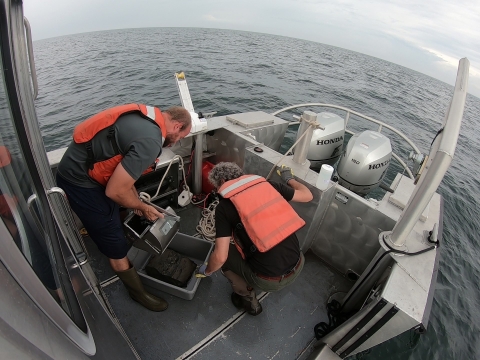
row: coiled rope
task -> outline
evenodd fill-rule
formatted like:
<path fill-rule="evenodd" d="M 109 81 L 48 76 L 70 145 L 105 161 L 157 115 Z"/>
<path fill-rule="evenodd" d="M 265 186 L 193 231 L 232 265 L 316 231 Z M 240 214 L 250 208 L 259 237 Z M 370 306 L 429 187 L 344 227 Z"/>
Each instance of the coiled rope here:
<path fill-rule="evenodd" d="M 202 210 L 202 217 L 199 222 L 196 228 L 197 232 L 194 236 L 196 237 L 200 237 L 208 241 L 213 242 L 215 241 L 215 237 L 216 233 L 215 228 L 215 209 L 219 202 L 219 200 L 215 200 L 207 207 Z"/>
<path fill-rule="evenodd" d="M 148 193 L 142 192 L 139 193 L 139 198 L 146 201 L 150 202 L 156 199 L 159 193 L 164 180 L 169 171 L 169 170 L 175 159 L 179 159 L 179 160 L 181 164 L 181 169 L 183 176 L 184 182 L 183 189 L 186 190 L 189 195 L 191 202 L 191 197 L 189 188 L 186 182 L 186 176 L 185 174 L 183 158 L 179 155 L 175 155 L 171 160 L 159 184 L 156 192 L 155 195 L 151 196 Z"/>

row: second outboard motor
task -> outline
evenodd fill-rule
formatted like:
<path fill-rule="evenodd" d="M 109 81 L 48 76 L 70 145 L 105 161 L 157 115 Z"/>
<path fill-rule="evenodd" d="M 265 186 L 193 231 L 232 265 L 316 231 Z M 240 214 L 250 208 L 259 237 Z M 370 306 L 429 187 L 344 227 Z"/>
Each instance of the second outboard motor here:
<path fill-rule="evenodd" d="M 384 135 L 378 132 L 368 130 L 363 132 L 356 134 L 349 140 L 344 154 L 338 163 L 337 170 L 340 185 L 360 195 L 365 195 L 376 188 L 380 185 L 386 173 L 392 154 L 392 150 L 390 140 Z"/>
<path fill-rule="evenodd" d="M 324 164 L 333 165 L 338 159 L 342 152 L 344 141 L 345 126 L 344 125 L 344 119 L 335 114 L 326 112 L 317 113 L 317 122 L 321 124 L 326 130 L 318 129 L 314 130 L 308 151 L 307 158 L 311 163 L 310 167 L 313 168 L 318 169 Z"/>

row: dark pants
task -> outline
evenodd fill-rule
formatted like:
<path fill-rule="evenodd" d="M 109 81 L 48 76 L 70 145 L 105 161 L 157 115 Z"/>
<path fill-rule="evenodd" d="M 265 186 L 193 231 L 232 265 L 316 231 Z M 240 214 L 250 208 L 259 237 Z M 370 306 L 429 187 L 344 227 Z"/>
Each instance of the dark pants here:
<path fill-rule="evenodd" d="M 297 270 L 288 277 L 278 280 L 268 280 L 258 277 L 248 264 L 242 257 L 234 245 L 230 245 L 228 257 L 222 268 L 223 271 L 229 270 L 241 277 L 248 285 L 266 292 L 272 292 L 280 290 L 294 282 L 296 278 L 301 272 L 305 262 L 303 254 L 300 252 L 301 263 Z M 243 296 L 247 288 L 241 282 L 234 278 L 230 279 L 227 273 L 225 274 L 232 284 L 234 291 Z"/>
<path fill-rule="evenodd" d="M 57 174 L 57 185 L 65 191 L 70 205 L 72 209 L 82 222 L 89 235 L 104 255 L 112 259 L 121 259 L 125 257 L 129 249 L 129 246 L 124 234 L 119 211 L 119 205 L 105 195 L 105 188 L 100 186 L 93 188 L 83 188 L 75 185 L 69 182 Z"/>

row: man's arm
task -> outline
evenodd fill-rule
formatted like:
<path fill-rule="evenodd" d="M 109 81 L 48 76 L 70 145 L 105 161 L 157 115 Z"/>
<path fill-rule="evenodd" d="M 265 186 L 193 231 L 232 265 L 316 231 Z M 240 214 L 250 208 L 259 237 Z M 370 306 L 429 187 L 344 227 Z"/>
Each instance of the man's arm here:
<path fill-rule="evenodd" d="M 312 200 L 313 196 L 310 190 L 306 186 L 295 180 L 293 172 L 291 168 L 287 166 L 283 165 L 276 171 L 286 183 L 295 190 L 293 198 L 289 201 L 300 202 L 308 202 Z"/>
<path fill-rule="evenodd" d="M 221 238 L 216 238 L 215 243 L 215 247 L 208 260 L 208 264 L 204 274 L 209 275 L 214 272 L 221 268 L 226 261 L 228 257 L 229 248 L 230 244 L 230 237 L 219 237 Z"/>
<path fill-rule="evenodd" d="M 133 185 L 131 189 L 133 194 L 136 198 L 139 198 L 139 195 L 134 185 Z M 141 210 L 137 209 L 133 209 L 134 213 L 139 216 L 143 216 L 143 212 Z"/>
<path fill-rule="evenodd" d="M 143 214 L 148 220 L 155 220 L 158 218 L 163 218 L 163 215 L 151 206 L 144 203 L 139 199 L 134 186 L 135 181 L 123 167 L 120 162 L 107 183 L 105 195 L 120 205 L 126 208 L 141 210 Z"/>
<path fill-rule="evenodd" d="M 313 195 L 309 189 L 306 186 L 294 179 L 291 179 L 286 183 L 295 190 L 293 197 L 290 201 L 299 202 L 308 202 L 312 200 L 313 199 Z"/>

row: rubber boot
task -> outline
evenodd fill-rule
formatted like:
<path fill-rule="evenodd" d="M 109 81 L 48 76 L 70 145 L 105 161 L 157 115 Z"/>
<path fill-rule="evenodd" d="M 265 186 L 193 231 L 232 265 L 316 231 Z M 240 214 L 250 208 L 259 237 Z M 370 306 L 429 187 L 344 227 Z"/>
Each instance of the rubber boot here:
<path fill-rule="evenodd" d="M 135 268 L 133 267 L 127 270 L 115 272 L 123 283 L 127 289 L 131 298 L 149 310 L 158 312 L 166 310 L 169 304 L 163 299 L 146 292 Z"/>
<path fill-rule="evenodd" d="M 252 288 L 249 295 L 243 296 L 239 295 L 234 292 L 231 294 L 231 298 L 232 302 L 236 307 L 240 309 L 244 309 L 249 314 L 254 316 L 259 315 L 262 311 L 262 307 L 256 296 L 255 292 Z"/>

